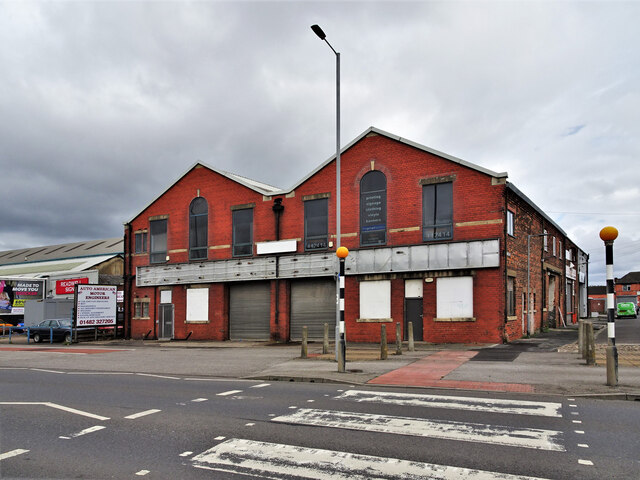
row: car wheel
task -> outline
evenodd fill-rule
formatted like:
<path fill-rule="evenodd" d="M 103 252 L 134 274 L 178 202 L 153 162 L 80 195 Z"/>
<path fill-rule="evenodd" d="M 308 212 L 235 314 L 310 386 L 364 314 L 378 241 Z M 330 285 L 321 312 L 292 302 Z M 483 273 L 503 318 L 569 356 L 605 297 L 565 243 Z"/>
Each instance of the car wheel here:
<path fill-rule="evenodd" d="M 33 333 L 33 340 L 35 343 L 39 343 L 43 340 L 42 339 L 39 333 L 35 333 L 34 335 Z"/>
<path fill-rule="evenodd" d="M 72 341 L 72 337 L 70 332 L 67 332 L 64 337 L 64 342 L 70 344 Z"/>

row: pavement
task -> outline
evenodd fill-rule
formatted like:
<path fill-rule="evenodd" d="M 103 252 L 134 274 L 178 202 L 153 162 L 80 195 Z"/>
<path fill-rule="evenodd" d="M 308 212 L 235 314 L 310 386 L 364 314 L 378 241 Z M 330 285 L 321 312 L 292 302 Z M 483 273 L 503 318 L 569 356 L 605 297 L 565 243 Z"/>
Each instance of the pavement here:
<path fill-rule="evenodd" d="M 618 386 L 606 386 L 606 328 L 603 320 L 596 320 L 596 365 L 589 366 L 578 352 L 578 326 L 550 330 L 530 338 L 521 339 L 504 345 L 468 344 L 433 344 L 416 342 L 414 351 L 409 351 L 406 342 L 398 355 L 395 344 L 388 344 L 388 359 L 380 360 L 380 344 L 350 344 L 347 349 L 346 373 L 339 373 L 332 353 L 322 354 L 322 343 L 308 343 L 308 359 L 300 358 L 301 344 L 273 344 L 262 342 L 243 342 L 108 340 L 66 345 L 58 343 L 27 344 L 25 336 L 13 336 L 10 344 L 7 338 L 0 338 L 0 368 L 32 368 L 195 377 L 238 378 L 272 381 L 297 381 L 342 383 L 356 385 L 423 387 L 474 391 L 564 395 L 608 399 L 640 400 L 640 342 L 627 344 L 619 341 L 617 345 L 619 358 Z M 626 328 L 631 332 L 640 331 L 640 320 L 624 320 Z"/>

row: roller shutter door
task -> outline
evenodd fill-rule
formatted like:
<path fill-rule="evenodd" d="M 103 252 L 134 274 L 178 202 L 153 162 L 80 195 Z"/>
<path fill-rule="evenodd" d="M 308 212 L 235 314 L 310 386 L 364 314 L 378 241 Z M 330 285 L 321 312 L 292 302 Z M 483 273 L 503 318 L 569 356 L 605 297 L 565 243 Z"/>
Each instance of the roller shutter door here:
<path fill-rule="evenodd" d="M 290 337 L 293 341 L 302 339 L 302 326 L 308 326 L 308 339 L 322 340 L 324 333 L 324 322 L 329 324 L 329 337 L 330 341 L 334 340 L 336 317 L 336 282 L 332 279 L 314 279 L 291 282 L 291 310 Z"/>
<path fill-rule="evenodd" d="M 270 286 L 268 282 L 252 282 L 250 283 L 234 284 L 230 286 L 230 300 L 229 307 L 230 329 L 230 340 L 270 340 Z"/>

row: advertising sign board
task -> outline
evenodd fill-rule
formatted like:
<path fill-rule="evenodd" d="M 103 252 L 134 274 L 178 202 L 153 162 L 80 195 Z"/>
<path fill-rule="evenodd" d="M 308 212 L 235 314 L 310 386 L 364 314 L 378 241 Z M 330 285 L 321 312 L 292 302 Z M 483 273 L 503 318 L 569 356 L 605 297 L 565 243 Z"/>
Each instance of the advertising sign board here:
<path fill-rule="evenodd" d="M 75 326 L 91 326 L 116 325 L 116 311 L 117 287 L 109 285 L 99 285 L 77 284 L 75 286 L 76 291 Z"/>
<path fill-rule="evenodd" d="M 0 279 L 0 314 L 24 314 L 24 302 L 30 300 L 41 300 L 44 298 L 45 280 L 33 279 Z"/>
<path fill-rule="evenodd" d="M 76 278 L 70 279 L 56 280 L 55 284 L 56 286 L 56 295 L 73 295 L 75 290 L 73 289 L 76 284 L 89 284 L 89 277 L 84 277 L 82 278 Z"/>

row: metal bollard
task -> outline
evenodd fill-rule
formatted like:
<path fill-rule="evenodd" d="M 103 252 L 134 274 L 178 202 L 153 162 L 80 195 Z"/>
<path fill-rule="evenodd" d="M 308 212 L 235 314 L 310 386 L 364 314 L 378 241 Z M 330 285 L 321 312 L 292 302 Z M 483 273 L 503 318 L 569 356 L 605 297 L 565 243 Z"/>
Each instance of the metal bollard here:
<path fill-rule="evenodd" d="M 386 325 L 382 324 L 384 325 L 381 325 L 381 349 L 380 356 L 381 360 L 386 360 L 388 355 L 387 339 L 386 330 Z"/>
<path fill-rule="evenodd" d="M 329 327 L 328 323 L 324 323 L 324 327 L 323 348 L 323 354 L 328 354 L 329 352 Z"/>
<path fill-rule="evenodd" d="M 593 326 L 593 322 L 587 321 L 589 322 L 585 322 L 586 334 L 586 355 L 587 365 L 595 365 L 595 343 Z"/>
<path fill-rule="evenodd" d="M 308 348 L 307 344 L 308 336 L 308 329 L 305 325 L 302 330 L 302 335 L 301 354 L 301 358 L 305 359 L 308 358 Z"/>
<path fill-rule="evenodd" d="M 402 344 L 401 329 L 401 325 L 400 323 L 396 323 L 396 355 L 402 355 Z"/>
<path fill-rule="evenodd" d="M 413 326 L 412 322 L 408 322 L 408 350 L 411 352 L 415 351 L 414 338 L 413 330 Z"/>

